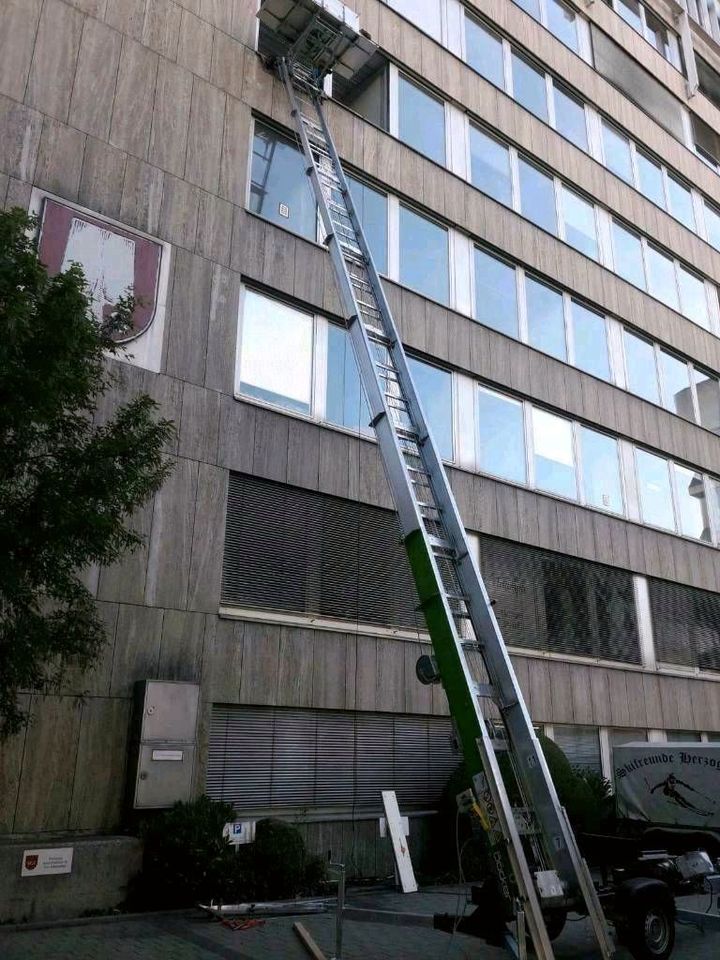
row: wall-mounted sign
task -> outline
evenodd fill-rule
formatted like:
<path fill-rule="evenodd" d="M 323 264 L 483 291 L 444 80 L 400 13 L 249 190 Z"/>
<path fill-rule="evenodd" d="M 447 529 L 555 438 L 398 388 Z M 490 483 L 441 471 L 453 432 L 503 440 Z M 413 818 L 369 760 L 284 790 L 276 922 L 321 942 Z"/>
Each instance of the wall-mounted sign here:
<path fill-rule="evenodd" d="M 74 261 L 82 266 L 92 300 L 92 307 L 96 317 L 101 320 L 111 315 L 119 299 L 124 296 L 133 296 L 136 302 L 131 329 L 116 336 L 118 342 L 128 341 L 145 332 L 154 320 L 157 307 L 161 257 L 161 245 L 50 198 L 45 198 L 42 208 L 39 257 L 51 275 L 67 270 Z"/>
<path fill-rule="evenodd" d="M 236 845 L 251 843 L 255 840 L 256 821 L 251 820 L 226 823 L 223 829 L 223 835 L 231 844 Z"/>
<path fill-rule="evenodd" d="M 68 848 L 51 848 L 28 850 L 23 851 L 21 877 L 62 874 L 71 874 L 74 848 L 69 846 Z"/>
<path fill-rule="evenodd" d="M 153 761 L 178 761 L 182 762 L 184 757 L 183 750 L 153 749 L 152 752 L 151 757 Z"/>

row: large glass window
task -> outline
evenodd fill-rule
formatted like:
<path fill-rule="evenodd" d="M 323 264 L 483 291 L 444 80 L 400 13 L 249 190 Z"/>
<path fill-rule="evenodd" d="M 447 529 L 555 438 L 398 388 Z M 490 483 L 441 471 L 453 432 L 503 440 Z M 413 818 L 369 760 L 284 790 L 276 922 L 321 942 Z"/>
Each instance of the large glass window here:
<path fill-rule="evenodd" d="M 675 265 L 673 260 L 662 253 L 656 248 L 648 244 L 647 251 L 648 286 L 651 294 L 673 309 L 678 310 L 678 295 L 675 272 Z"/>
<path fill-rule="evenodd" d="M 711 206 L 706 202 L 705 205 L 705 219 L 707 230 L 708 240 L 716 249 L 720 249 L 720 212 L 715 208 Z"/>
<path fill-rule="evenodd" d="M 454 455 L 453 428 L 452 375 L 447 371 L 414 358 L 408 357 L 409 367 L 435 442 L 443 459 L 451 461 Z"/>
<path fill-rule="evenodd" d="M 573 499 L 577 499 L 577 487 L 571 422 L 540 409 L 532 408 L 533 446 L 535 478 L 535 486 L 540 489 Z"/>
<path fill-rule="evenodd" d="M 660 398 L 654 348 L 652 344 L 624 329 L 624 347 L 628 389 L 633 393 L 645 399 L 655 403 L 660 403 Z"/>
<path fill-rule="evenodd" d="M 661 166 L 638 150 L 636 154 L 639 182 L 639 190 L 650 200 L 662 208 L 666 207 L 664 191 L 662 170 Z"/>
<path fill-rule="evenodd" d="M 668 461 L 644 450 L 636 449 L 635 452 L 642 519 L 644 523 L 670 530 L 675 530 L 675 523 L 671 492 Z"/>
<path fill-rule="evenodd" d="M 576 52 L 578 52 L 578 40 L 577 19 L 574 11 L 560 0 L 547 0 L 547 11 L 548 29 L 562 42 Z"/>
<path fill-rule="evenodd" d="M 466 58 L 470 66 L 489 81 L 501 89 L 505 88 L 502 43 L 499 37 L 481 25 L 466 13 L 465 20 Z"/>
<path fill-rule="evenodd" d="M 640 237 L 633 233 L 614 221 L 612 227 L 612 233 L 615 270 L 620 276 L 639 287 L 645 289 L 645 276 L 643 264 L 642 246 Z"/>
<path fill-rule="evenodd" d="M 562 295 L 557 291 L 529 277 L 526 281 L 526 290 L 528 338 L 531 345 L 562 360 L 566 360 L 567 355 L 566 351 L 565 332 Z"/>
<path fill-rule="evenodd" d="M 694 368 L 694 374 L 700 421 L 702 426 L 716 433 L 720 433 L 720 386 L 717 378 L 701 370 Z"/>
<path fill-rule="evenodd" d="M 312 316 L 248 289 L 245 294 L 242 313 L 239 366 L 236 378 L 236 391 L 240 394 L 262 400 L 308 414 L 311 405 L 313 320 Z"/>
<path fill-rule="evenodd" d="M 641 6 L 638 0 L 615 0 L 615 8 L 622 18 L 639 33 L 643 33 L 643 28 L 641 14 Z"/>
<path fill-rule="evenodd" d="M 281 226 L 312 240 L 316 240 L 317 232 L 316 205 L 306 173 L 302 154 L 289 139 L 263 124 L 256 122 L 253 143 L 249 205 L 251 211 Z"/>
<path fill-rule="evenodd" d="M 399 139 L 439 164 L 445 165 L 445 108 L 443 102 L 426 92 L 401 74 L 399 78 Z"/>
<path fill-rule="evenodd" d="M 595 213 L 593 205 L 565 187 L 562 187 L 562 210 L 565 238 L 566 242 L 587 256 L 597 260 L 598 252 Z"/>
<path fill-rule="evenodd" d="M 583 104 L 570 94 L 561 86 L 555 83 L 554 88 L 555 120 L 555 128 L 564 136 L 582 150 L 588 151 L 587 130 L 585 110 Z"/>
<path fill-rule="evenodd" d="M 471 182 L 479 189 L 499 202 L 508 206 L 512 206 L 512 190 L 509 149 L 470 123 L 470 140 Z"/>
<path fill-rule="evenodd" d="M 387 273 L 388 218 L 387 211 L 387 195 L 351 177 L 347 177 L 355 207 L 363 228 L 367 242 L 378 272 Z"/>
<path fill-rule="evenodd" d="M 617 441 L 613 438 L 585 427 L 580 427 L 580 440 L 583 484 L 585 500 L 590 505 L 619 514 L 623 513 L 623 500 Z"/>
<path fill-rule="evenodd" d="M 688 536 L 706 541 L 711 541 L 711 534 L 706 500 L 703 475 L 674 463 L 673 468 L 678 502 L 680 525 L 681 532 Z"/>
<path fill-rule="evenodd" d="M 328 421 L 354 430 L 359 429 L 368 434 L 373 432 L 369 426 L 370 414 L 361 384 L 356 361 L 351 341 L 346 329 L 335 324 L 328 324 L 328 347 L 326 405 L 325 416 Z"/>
<path fill-rule="evenodd" d="M 602 126 L 602 133 L 605 164 L 608 168 L 629 183 L 633 182 L 632 164 L 629 140 L 614 127 L 603 121 Z"/>
<path fill-rule="evenodd" d="M 440 41 L 441 37 L 441 9 L 440 0 L 389 0 L 388 5 L 396 10 L 408 19 L 417 27 Z"/>
<path fill-rule="evenodd" d="M 554 184 L 552 178 L 541 172 L 534 166 L 521 158 L 519 162 L 520 197 L 522 214 L 540 227 L 552 233 L 557 233 L 557 223 Z"/>
<path fill-rule="evenodd" d="M 513 50 L 512 59 L 513 94 L 515 100 L 543 121 L 548 122 L 547 97 L 545 74 Z"/>
<path fill-rule="evenodd" d="M 678 278 L 680 289 L 680 309 L 683 314 L 704 328 L 709 329 L 709 319 L 708 304 L 705 287 L 703 280 L 680 265 L 678 271 Z"/>
<path fill-rule="evenodd" d="M 518 339 L 518 326 L 516 272 L 514 267 L 476 247 L 474 255 L 475 269 L 475 319 L 487 326 Z"/>
<path fill-rule="evenodd" d="M 504 479 L 524 484 L 527 480 L 524 434 L 523 409 L 521 403 L 483 388 L 478 388 L 477 402 L 478 406 L 478 469 Z"/>
<path fill-rule="evenodd" d="M 400 282 L 435 300 L 447 304 L 449 297 L 449 252 L 448 233 L 446 229 L 401 204 L 399 224 L 400 258 Z"/>
<path fill-rule="evenodd" d="M 574 345 L 574 362 L 577 367 L 604 380 L 610 380 L 610 369 L 607 338 L 607 331 L 605 318 L 572 300 L 570 312 Z"/>
<path fill-rule="evenodd" d="M 692 195 L 690 189 L 683 184 L 671 175 L 668 175 L 668 183 L 670 206 L 670 211 L 673 216 L 679 220 L 692 231 L 696 232 L 696 226 Z"/>
<path fill-rule="evenodd" d="M 659 354 L 663 386 L 663 405 L 668 409 L 688 419 L 693 420 L 694 416 L 690 384 L 689 372 L 687 363 L 661 350 Z"/>

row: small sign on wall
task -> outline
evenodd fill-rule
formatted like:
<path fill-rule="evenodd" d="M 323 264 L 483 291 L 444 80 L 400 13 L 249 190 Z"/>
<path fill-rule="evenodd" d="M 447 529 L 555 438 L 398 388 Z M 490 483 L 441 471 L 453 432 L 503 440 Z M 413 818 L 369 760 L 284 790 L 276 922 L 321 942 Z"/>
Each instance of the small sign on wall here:
<path fill-rule="evenodd" d="M 239 845 L 254 842 L 255 836 L 256 821 L 251 820 L 226 823 L 223 830 L 223 835 L 231 845 Z"/>
<path fill-rule="evenodd" d="M 67 848 L 50 848 L 31 850 L 25 850 L 23 854 L 21 872 L 21 877 L 62 874 L 71 874 L 74 848 L 70 847 Z"/>

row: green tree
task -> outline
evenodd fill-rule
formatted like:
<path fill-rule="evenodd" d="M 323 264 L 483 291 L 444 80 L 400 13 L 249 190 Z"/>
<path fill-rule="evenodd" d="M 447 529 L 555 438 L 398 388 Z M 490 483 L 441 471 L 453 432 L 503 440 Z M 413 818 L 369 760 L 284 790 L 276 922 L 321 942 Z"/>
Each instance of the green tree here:
<path fill-rule="evenodd" d="M 82 270 L 77 265 L 51 278 L 39 261 L 33 235 L 36 222 L 19 209 L 0 214 L 0 739 L 18 731 L 27 718 L 19 706 L 17 692 L 29 689 L 45 692 L 56 688 L 68 666 L 86 669 L 97 659 L 106 637 L 95 603 L 78 575 L 87 564 L 110 564 L 138 546 L 142 539 L 129 525 L 131 514 L 161 487 L 171 466 L 162 449 L 173 432 L 173 422 L 156 417 L 156 403 L 147 395 L 138 395 L 116 410 L 113 417 L 99 426 L 93 419 L 98 400 L 120 377 L 105 360 L 119 350 L 113 338 L 128 325 L 134 305 L 131 298 L 123 299 L 107 322 L 99 325 L 91 311 Z"/>

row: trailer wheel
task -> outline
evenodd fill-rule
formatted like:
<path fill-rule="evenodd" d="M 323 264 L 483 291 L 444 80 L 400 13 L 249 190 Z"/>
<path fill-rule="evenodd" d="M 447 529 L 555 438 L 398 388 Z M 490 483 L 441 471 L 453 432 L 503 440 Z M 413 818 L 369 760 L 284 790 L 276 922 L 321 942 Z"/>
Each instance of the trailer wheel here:
<path fill-rule="evenodd" d="M 632 904 L 631 908 L 625 918 L 621 931 L 622 938 L 635 960 L 666 960 L 671 954 L 675 940 L 675 925 L 673 909 L 666 901 L 665 897 L 642 897 Z"/>
<path fill-rule="evenodd" d="M 553 941 L 559 937 L 565 926 L 567 918 L 567 912 L 561 908 L 548 913 L 545 917 L 545 924 L 549 939 Z"/>

